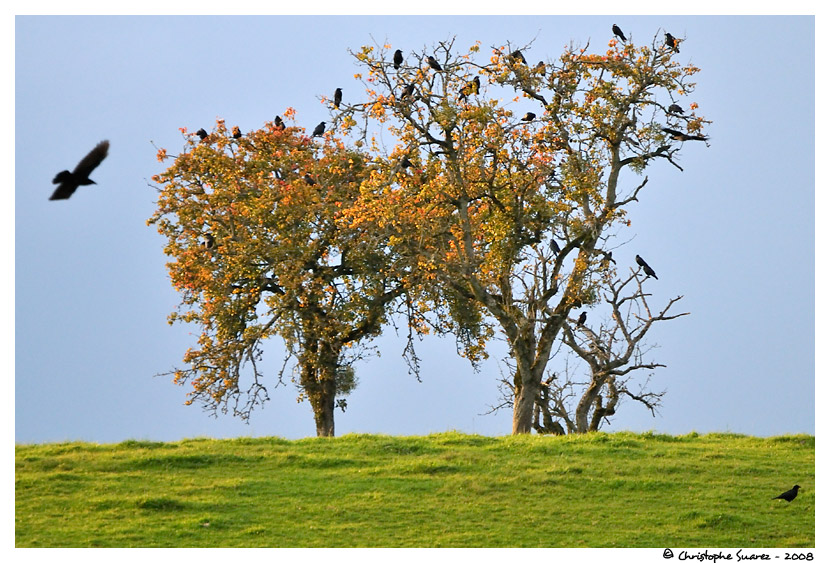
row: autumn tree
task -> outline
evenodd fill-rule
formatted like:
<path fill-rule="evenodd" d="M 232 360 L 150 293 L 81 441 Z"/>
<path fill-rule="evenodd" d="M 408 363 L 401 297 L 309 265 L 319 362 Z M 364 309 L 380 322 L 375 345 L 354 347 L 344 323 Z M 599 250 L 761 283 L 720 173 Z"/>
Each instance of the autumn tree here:
<path fill-rule="evenodd" d="M 346 213 L 357 199 L 362 181 L 369 172 L 365 156 L 327 134 L 314 138 L 280 120 L 245 135 L 231 135 L 221 119 L 212 133 L 202 132 L 199 138 L 183 129 L 185 146 L 166 171 L 154 178 L 160 187 L 157 211 L 150 220 L 168 240 L 165 251 L 171 258 L 168 267 L 172 283 L 182 294 L 182 305 L 168 319 L 198 325 L 201 330 L 197 344 L 183 356 L 187 367 L 172 370 L 175 383 L 192 385 L 188 402 L 201 401 L 206 408 L 248 417 L 253 407 L 268 399 L 267 376 L 260 367 L 265 341 L 280 336 L 295 359 L 293 380 L 312 407 L 318 436 L 333 436 L 335 405 L 345 408 L 345 400 L 335 398 L 346 394 L 356 385 L 352 364 L 365 349 L 364 344 L 380 333 L 391 303 L 402 293 L 403 285 L 395 274 L 391 256 L 377 230 L 352 228 Z M 282 382 L 283 372 L 278 371 L 274 383 Z M 172 158 L 160 149 L 159 160 Z M 290 124 L 293 111 L 288 111 L 285 118 Z"/>
<path fill-rule="evenodd" d="M 677 53 L 656 36 L 649 46 L 611 40 L 602 54 L 571 46 L 557 59 L 528 64 L 530 47 L 495 46 L 488 61 L 478 61 L 479 44 L 458 55 L 449 40 L 433 50 L 407 53 L 399 64 L 392 61 L 391 46 L 365 47 L 353 54 L 364 70 L 358 76 L 366 86 L 368 101 L 343 107 L 339 123 L 379 153 L 380 166 L 365 180 L 361 210 L 386 232 L 396 254 L 411 264 L 412 282 L 448 311 L 447 321 L 460 332 L 463 351 L 473 360 L 486 356 L 484 346 L 496 327 L 508 343 L 513 367 L 513 433 L 530 433 L 552 349 L 576 311 L 597 303 L 600 280 L 609 267 L 609 239 L 627 223 L 626 208 L 638 200 L 649 178 L 637 178 L 654 163 L 667 162 L 677 167 L 678 154 L 685 141 L 703 141 L 704 118 L 698 115 L 695 102 L 679 106 L 693 90 L 697 67 L 677 63 Z M 378 124 L 392 134 L 395 142 L 378 142 Z M 394 146 L 382 154 L 378 146 Z"/>

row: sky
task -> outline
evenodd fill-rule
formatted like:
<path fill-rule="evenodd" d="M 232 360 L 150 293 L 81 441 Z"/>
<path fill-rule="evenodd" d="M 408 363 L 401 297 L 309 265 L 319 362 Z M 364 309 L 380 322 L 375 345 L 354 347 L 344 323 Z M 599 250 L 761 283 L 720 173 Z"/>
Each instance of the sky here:
<path fill-rule="evenodd" d="M 162 237 L 145 221 L 153 214 L 157 193 L 150 178 L 165 167 L 155 159 L 158 147 L 176 155 L 185 145 L 179 127 L 212 129 L 217 117 L 246 131 L 259 128 L 290 106 L 307 130 L 330 116 L 320 99 L 341 86 L 345 100 L 361 99 L 362 87 L 352 76 L 359 70 L 349 52 L 374 43 L 417 52 L 454 37 L 457 48 L 530 43 L 527 60 L 555 59 L 571 41 L 605 49 L 615 22 L 637 43 L 649 43 L 663 29 L 683 38 L 679 60 L 701 67 L 693 97 L 709 120 L 710 146 L 689 142 L 682 148 L 681 171 L 662 161 L 648 169 L 649 183 L 630 212 L 632 241 L 613 253 L 623 267 L 639 252 L 657 272 L 660 281 L 649 284 L 656 305 L 683 294 L 679 308 L 692 314 L 656 327 L 648 336 L 657 347 L 649 357 L 668 366 L 654 373 L 652 389 L 667 391 L 657 417 L 635 402 L 622 404 L 607 431 L 734 432 L 762 436 L 815 432 L 816 360 L 815 18 L 808 16 L 613 16 L 158 16 L 16 16 L 14 24 L 14 441 L 20 443 L 69 441 L 178 440 L 191 437 L 280 436 L 292 439 L 315 435 L 312 413 L 291 384 L 271 390 L 271 400 L 246 423 L 229 415 L 210 416 L 197 405 L 184 406 L 187 390 L 160 374 L 180 365 L 199 328 L 166 321 L 181 299 L 168 280 Z M 511 433 L 511 411 L 486 414 L 501 399 L 497 381 L 505 376 L 503 343 L 494 342 L 478 373 L 458 355 L 452 338 L 429 337 L 420 342 L 421 382 L 411 376 L 401 355 L 405 343 L 390 326 L 374 344 L 381 355 L 355 365 L 359 382 L 345 413 L 336 412 L 336 432 L 404 435 L 451 431 L 496 435 Z M 96 186 L 82 187 L 68 201 L 49 201 L 54 174 L 73 165 L 103 138 L 110 141 L 110 155 L 93 174 Z M 276 339 L 266 350 L 265 364 L 275 373 L 284 355 Z"/>

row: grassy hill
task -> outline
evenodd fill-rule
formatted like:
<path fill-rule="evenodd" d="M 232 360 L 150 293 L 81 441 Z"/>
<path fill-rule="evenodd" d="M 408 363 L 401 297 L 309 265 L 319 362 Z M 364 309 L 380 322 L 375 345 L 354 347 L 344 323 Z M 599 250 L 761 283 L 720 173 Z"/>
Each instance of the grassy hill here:
<path fill-rule="evenodd" d="M 74 443 L 16 446 L 16 546 L 198 547 L 815 547 L 815 438 L 807 435 L 761 438 L 723 434 L 677 436 L 623 433 L 554 437 L 536 435 L 493 437 L 447 433 L 424 436 L 349 435 L 330 439 L 195 439 L 172 443 L 130 441 L 109 445 Z M 793 503 L 769 500 L 797 483 L 804 488 Z"/>

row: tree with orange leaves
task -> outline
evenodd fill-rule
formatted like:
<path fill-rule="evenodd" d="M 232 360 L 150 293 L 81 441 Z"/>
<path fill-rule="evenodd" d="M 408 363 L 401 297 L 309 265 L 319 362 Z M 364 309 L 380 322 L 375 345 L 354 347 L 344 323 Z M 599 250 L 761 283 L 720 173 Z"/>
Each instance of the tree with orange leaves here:
<path fill-rule="evenodd" d="M 377 152 L 378 169 L 365 180 L 359 217 L 383 230 L 397 256 L 410 263 L 411 285 L 421 288 L 420 295 L 444 306 L 443 322 L 457 331 L 464 353 L 474 361 L 485 356 L 485 345 L 497 326 L 509 345 L 512 373 L 513 433 L 530 433 L 552 349 L 566 325 L 582 309 L 598 303 L 600 282 L 614 268 L 608 257 L 615 234 L 626 224 L 626 208 L 639 198 L 649 178 L 637 179 L 647 167 L 663 160 L 676 166 L 682 140 L 665 132 L 682 127 L 688 136 L 701 137 L 707 121 L 697 114 L 695 102 L 682 114 L 669 109 L 695 90 L 690 80 L 700 69 L 676 62 L 674 51 L 655 37 L 650 46 L 611 40 L 604 54 L 570 46 L 557 60 L 528 66 L 523 55 L 531 47 L 496 46 L 487 62 L 477 62 L 479 44 L 458 55 L 451 40 L 428 52 L 410 53 L 401 64 L 393 62 L 389 47 L 365 47 L 353 54 L 366 73 L 357 75 L 365 84 L 369 101 L 342 108 L 335 121 Z M 380 154 L 375 123 L 387 128 L 397 140 L 392 152 Z"/>
<path fill-rule="evenodd" d="M 181 311 L 172 313 L 168 319 L 200 325 L 198 344 L 183 356 L 187 366 L 170 372 L 177 384 L 191 383 L 188 404 L 200 400 L 209 410 L 227 412 L 247 418 L 255 406 L 269 399 L 265 376 L 260 367 L 264 342 L 274 336 L 281 337 L 296 361 L 293 380 L 312 407 L 318 436 L 334 436 L 334 407 L 346 408 L 344 396 L 356 385 L 351 365 L 365 350 L 364 344 L 380 333 L 390 307 L 404 290 L 384 241 L 376 236 L 377 229 L 354 229 L 348 212 L 358 199 L 361 183 L 370 172 L 364 155 L 345 146 L 328 133 L 320 140 L 308 136 L 301 128 L 271 124 L 245 135 L 231 135 L 220 119 L 214 131 L 201 142 L 184 130 L 186 145 L 167 170 L 153 179 L 160 185 L 157 211 L 149 221 L 169 240 L 164 251 L 173 259 L 167 264 L 173 285 L 182 293 Z M 170 158 L 163 148 L 159 153 L 160 161 Z"/>

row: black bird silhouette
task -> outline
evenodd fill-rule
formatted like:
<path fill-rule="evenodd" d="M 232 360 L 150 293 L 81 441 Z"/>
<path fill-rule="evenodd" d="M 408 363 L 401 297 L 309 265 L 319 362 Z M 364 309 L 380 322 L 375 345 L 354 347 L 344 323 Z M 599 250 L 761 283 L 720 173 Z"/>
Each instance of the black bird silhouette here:
<path fill-rule="evenodd" d="M 241 138 L 242 134 L 238 126 L 234 126 L 232 130 L 232 135 L 234 139 L 238 139 Z"/>
<path fill-rule="evenodd" d="M 670 105 L 668 109 L 669 113 L 684 114 L 682 107 L 675 103 L 674 103 Z"/>
<path fill-rule="evenodd" d="M 515 62 L 517 61 L 522 63 L 527 64 L 526 60 L 524 56 L 521 51 L 522 50 L 516 50 L 510 54 L 510 56 L 514 61 Z"/>
<path fill-rule="evenodd" d="M 274 123 L 277 128 L 281 130 L 285 129 L 285 125 L 283 121 L 279 115 L 277 115 L 274 120 Z"/>
<path fill-rule="evenodd" d="M 587 318 L 587 312 L 583 311 L 580 315 L 577 321 L 577 325 L 579 326 L 583 326 Z"/>
<path fill-rule="evenodd" d="M 408 158 L 407 156 L 404 156 L 400 162 L 402 167 L 405 169 L 414 166 Z"/>
<path fill-rule="evenodd" d="M 638 265 L 642 267 L 647 276 L 655 277 L 655 279 L 660 279 L 656 275 L 653 269 L 638 255 L 636 255 L 635 259 Z"/>
<path fill-rule="evenodd" d="M 788 503 L 795 499 L 798 493 L 799 485 L 795 485 L 793 488 L 773 498 L 772 500 L 781 499 L 785 499 Z"/>
<path fill-rule="evenodd" d="M 465 85 L 460 91 L 459 95 L 459 99 L 466 99 L 467 96 L 471 94 L 478 94 L 480 87 L 480 80 L 477 75 L 472 81 L 468 81 Z"/>
<path fill-rule="evenodd" d="M 443 70 L 441 66 L 435 59 L 433 56 L 427 56 L 427 61 L 430 67 L 435 70 L 439 71 Z"/>
<path fill-rule="evenodd" d="M 212 249 L 215 245 L 215 239 L 213 235 L 209 232 L 204 234 L 206 241 L 200 244 L 204 249 L 208 250 Z"/>
<path fill-rule="evenodd" d="M 612 255 L 612 251 L 600 251 L 603 255 L 603 257 L 602 261 L 608 262 L 608 261 L 612 262 L 616 265 L 616 261 L 613 259 Z"/>
<path fill-rule="evenodd" d="M 334 96 L 334 106 L 339 109 L 340 104 L 342 100 L 342 89 L 338 87 L 335 91 Z"/>
<path fill-rule="evenodd" d="M 536 117 L 535 113 L 531 112 L 527 112 L 521 119 L 521 121 L 524 121 L 529 122 L 536 118 Z"/>
<path fill-rule="evenodd" d="M 561 249 L 555 239 L 551 239 L 550 243 L 550 247 L 552 251 L 556 254 L 560 253 Z"/>
<path fill-rule="evenodd" d="M 613 33 L 618 37 L 624 42 L 628 41 L 627 40 L 621 29 L 615 24 L 613 24 L 612 29 Z"/>
<path fill-rule="evenodd" d="M 316 183 L 312 177 L 311 178 L 310 174 L 306 173 L 303 178 L 306 183 L 311 186 L 315 185 Z"/>
<path fill-rule="evenodd" d="M 669 33 L 667 31 L 665 34 L 665 43 L 673 50 L 677 53 L 679 53 L 678 40 Z"/>
<path fill-rule="evenodd" d="M 402 51 L 399 49 L 395 51 L 393 58 L 393 63 L 394 69 L 399 69 L 403 62 L 403 56 Z"/>
<path fill-rule="evenodd" d="M 400 96 L 401 101 L 402 100 L 407 97 L 412 95 L 414 93 L 415 87 L 414 83 L 411 83 L 404 87 Z"/>
<path fill-rule="evenodd" d="M 695 140 L 704 141 L 708 140 L 708 137 L 697 135 L 689 135 L 676 130 L 664 127 L 662 130 L 670 135 L 673 139 L 682 141 L 686 141 Z"/>
<path fill-rule="evenodd" d="M 322 136 L 325 130 L 326 125 L 324 120 L 317 125 L 313 131 L 312 136 L 312 137 L 321 136 Z"/>
<path fill-rule="evenodd" d="M 83 158 L 77 165 L 72 172 L 65 170 L 58 173 L 52 181 L 53 184 L 59 184 L 49 199 L 53 200 L 68 199 L 76 190 L 80 185 L 86 185 L 97 184 L 88 176 L 97 168 L 107 155 L 109 146 L 109 140 L 102 141 Z"/>
<path fill-rule="evenodd" d="M 201 128 L 195 133 L 199 136 L 201 141 L 204 141 L 208 136 L 207 132 L 202 128 Z"/>

